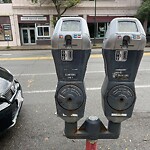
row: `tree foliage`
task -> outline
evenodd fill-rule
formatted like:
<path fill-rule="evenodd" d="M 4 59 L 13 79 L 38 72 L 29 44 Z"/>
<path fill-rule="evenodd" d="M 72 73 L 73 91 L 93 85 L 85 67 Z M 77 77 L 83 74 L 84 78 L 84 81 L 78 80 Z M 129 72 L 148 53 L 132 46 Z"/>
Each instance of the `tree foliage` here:
<path fill-rule="evenodd" d="M 52 0 L 52 2 L 53 2 L 58 15 L 58 18 L 60 18 L 67 10 L 68 9 L 77 5 L 80 1 L 81 0 Z"/>
<path fill-rule="evenodd" d="M 57 13 L 56 16 L 57 20 L 56 18 L 56 21 L 69 9 L 75 6 L 79 3 L 80 3 L 81 0 L 30 0 L 34 3 L 39 3 L 41 5 L 45 4 L 49 4 L 49 5 L 53 3 Z M 55 22 L 54 23 L 55 25 Z"/>
<path fill-rule="evenodd" d="M 143 0 L 143 1 L 137 12 L 137 16 L 136 14 L 137 18 L 138 18 L 143 21 L 148 20 L 150 20 L 150 0 Z"/>

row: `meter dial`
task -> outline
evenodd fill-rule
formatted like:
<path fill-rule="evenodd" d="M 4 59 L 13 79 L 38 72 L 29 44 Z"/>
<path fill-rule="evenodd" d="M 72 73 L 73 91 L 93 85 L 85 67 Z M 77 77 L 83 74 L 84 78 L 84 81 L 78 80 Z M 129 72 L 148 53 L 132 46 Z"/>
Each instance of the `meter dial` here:
<path fill-rule="evenodd" d="M 134 91 L 128 87 L 123 85 L 118 85 L 120 86 L 116 86 L 111 89 L 108 93 L 108 95 L 107 99 L 108 103 L 110 106 L 111 107 L 116 110 L 119 110 L 120 111 L 128 109 L 135 101 L 135 97 L 136 99 Z"/>
<path fill-rule="evenodd" d="M 65 109 L 70 110 L 75 110 L 79 108 L 80 108 L 83 103 L 85 99 L 84 96 L 85 98 L 85 96 L 82 91 L 81 89 L 74 85 L 66 85 L 64 86 L 58 91 L 57 96 L 57 100 L 59 105 Z"/>

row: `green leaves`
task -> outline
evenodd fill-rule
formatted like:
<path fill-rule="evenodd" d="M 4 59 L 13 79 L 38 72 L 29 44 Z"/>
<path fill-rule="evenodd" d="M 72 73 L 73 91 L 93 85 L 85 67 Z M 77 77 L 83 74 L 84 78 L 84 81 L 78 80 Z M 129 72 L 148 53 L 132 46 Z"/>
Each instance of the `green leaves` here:
<path fill-rule="evenodd" d="M 136 14 L 137 18 L 138 18 L 142 20 L 149 19 L 150 21 L 150 0 L 144 0 L 142 3 L 142 4 L 139 8 L 137 12 L 137 16 Z"/>
<path fill-rule="evenodd" d="M 81 0 L 31 0 L 32 3 L 39 3 L 41 5 L 47 3 L 45 2 L 49 2 L 49 4 L 52 4 L 53 3 L 57 13 L 56 18 L 56 20 L 54 20 L 54 26 L 55 24 L 60 17 L 70 8 L 74 7 L 75 6 L 79 3 L 80 3 Z"/>

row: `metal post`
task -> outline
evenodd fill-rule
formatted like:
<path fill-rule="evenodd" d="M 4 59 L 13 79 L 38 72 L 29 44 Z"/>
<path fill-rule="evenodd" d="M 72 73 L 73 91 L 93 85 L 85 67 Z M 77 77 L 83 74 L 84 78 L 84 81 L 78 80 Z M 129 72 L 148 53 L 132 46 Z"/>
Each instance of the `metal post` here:
<path fill-rule="evenodd" d="M 97 144 L 97 140 L 86 140 L 86 150 L 98 150 Z"/>
<path fill-rule="evenodd" d="M 95 1 L 95 10 L 94 23 L 94 42 L 93 44 L 95 47 L 96 43 L 96 26 L 97 28 L 96 21 L 96 0 Z"/>

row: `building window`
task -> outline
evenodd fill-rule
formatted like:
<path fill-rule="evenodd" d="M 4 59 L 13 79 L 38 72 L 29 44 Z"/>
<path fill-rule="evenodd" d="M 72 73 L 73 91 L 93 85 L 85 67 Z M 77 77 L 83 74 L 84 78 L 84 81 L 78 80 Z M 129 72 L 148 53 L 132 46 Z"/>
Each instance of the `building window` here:
<path fill-rule="evenodd" d="M 10 21 L 10 18 L 6 16 L 1 16 L 0 19 L 0 41 L 12 41 L 12 33 Z"/>
<path fill-rule="evenodd" d="M 37 34 L 37 39 L 50 39 L 50 26 L 48 25 L 38 25 L 36 26 Z"/>
<path fill-rule="evenodd" d="M 0 4 L 3 3 L 12 3 L 12 0 L 0 0 Z"/>
<path fill-rule="evenodd" d="M 97 23 L 96 24 L 96 38 L 103 39 L 107 30 L 109 23 L 107 22 L 99 22 Z M 94 38 L 94 34 L 95 24 L 93 23 L 88 23 L 88 25 L 91 39 L 92 38 Z"/>
<path fill-rule="evenodd" d="M 150 23 L 149 21 L 147 28 L 147 34 L 146 32 L 147 36 L 147 42 L 150 42 Z"/>

